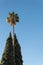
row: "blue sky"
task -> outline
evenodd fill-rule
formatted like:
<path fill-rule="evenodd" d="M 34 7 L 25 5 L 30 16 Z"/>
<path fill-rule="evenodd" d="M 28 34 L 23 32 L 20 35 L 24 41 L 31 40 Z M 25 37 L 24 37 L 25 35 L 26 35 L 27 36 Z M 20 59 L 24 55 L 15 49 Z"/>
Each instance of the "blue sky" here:
<path fill-rule="evenodd" d="M 13 12 L 18 13 L 20 20 L 19 19 L 20 22 L 16 24 L 15 28 L 15 32 L 17 36 L 19 42 L 21 46 L 21 49 L 24 63 L 22 64 L 25 65 L 43 65 L 43 0 L 20 0 L 22 1 L 18 0 L 9 0 L 11 1 L 7 0 L 0 0 L 0 61 L 2 57 L 2 55 L 4 51 L 6 40 L 9 35 L 10 30 L 12 33 L 12 27 L 7 23 L 6 22 L 6 18 L 8 17 L 8 13 L 11 12 L 15 11 Z"/>

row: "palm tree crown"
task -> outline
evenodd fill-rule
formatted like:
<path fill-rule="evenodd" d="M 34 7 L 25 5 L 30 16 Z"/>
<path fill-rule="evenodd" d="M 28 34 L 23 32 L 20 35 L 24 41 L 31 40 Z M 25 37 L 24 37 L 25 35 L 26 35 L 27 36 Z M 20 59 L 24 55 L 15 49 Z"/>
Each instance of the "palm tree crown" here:
<path fill-rule="evenodd" d="M 6 21 L 12 25 L 12 26 L 16 25 L 16 22 L 19 22 L 19 18 L 17 13 L 16 15 L 13 11 L 12 13 L 9 13 L 9 17 L 7 17 Z"/>

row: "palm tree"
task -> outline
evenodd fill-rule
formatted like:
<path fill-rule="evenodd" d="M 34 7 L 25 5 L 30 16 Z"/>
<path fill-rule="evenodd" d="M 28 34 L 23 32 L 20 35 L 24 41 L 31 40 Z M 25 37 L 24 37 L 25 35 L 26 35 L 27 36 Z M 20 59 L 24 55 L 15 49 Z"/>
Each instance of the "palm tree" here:
<path fill-rule="evenodd" d="M 20 21 L 19 20 L 18 14 L 17 14 L 13 12 L 11 13 L 9 13 L 9 15 L 6 20 L 13 28 L 13 56 L 15 57 L 14 52 L 15 48 L 14 50 L 14 26 L 17 24 L 15 23 Z"/>
<path fill-rule="evenodd" d="M 10 23 L 13 28 L 13 39 L 14 37 L 14 27 L 16 24 L 16 22 L 19 22 L 19 18 L 17 13 L 16 15 L 13 11 L 12 13 L 9 13 L 9 18 L 8 16 L 6 20 L 9 24 Z"/>

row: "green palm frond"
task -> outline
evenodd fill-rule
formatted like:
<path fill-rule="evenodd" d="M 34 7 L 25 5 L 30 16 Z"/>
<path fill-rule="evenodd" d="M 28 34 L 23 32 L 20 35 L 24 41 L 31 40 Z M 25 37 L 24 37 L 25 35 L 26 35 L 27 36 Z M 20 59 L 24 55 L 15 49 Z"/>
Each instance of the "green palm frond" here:
<path fill-rule="evenodd" d="M 13 11 L 12 13 L 9 13 L 9 17 L 7 17 L 7 22 L 11 24 L 14 24 L 14 26 L 16 22 L 19 22 L 19 17 L 17 13 L 16 15 Z"/>

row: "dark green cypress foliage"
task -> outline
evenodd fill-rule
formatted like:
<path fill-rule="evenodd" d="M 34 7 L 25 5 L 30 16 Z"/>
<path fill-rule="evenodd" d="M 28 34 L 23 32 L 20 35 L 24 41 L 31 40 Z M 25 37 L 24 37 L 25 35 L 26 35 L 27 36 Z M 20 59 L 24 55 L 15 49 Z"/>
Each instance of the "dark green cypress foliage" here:
<path fill-rule="evenodd" d="M 23 65 L 23 62 L 21 52 L 21 48 L 16 36 L 15 34 L 15 61 L 16 65 Z"/>
<path fill-rule="evenodd" d="M 4 53 L 3 53 L 1 62 L 3 65 L 15 65 L 16 64 L 16 65 L 23 65 L 22 55 L 21 55 L 21 47 L 20 47 L 20 44 L 18 43 L 17 37 L 16 37 L 16 34 L 14 35 L 14 39 L 15 41 L 14 41 L 14 49 L 15 49 L 14 52 L 15 55 L 13 56 L 13 45 L 12 45 L 12 36 L 11 36 L 11 32 L 6 42 L 5 50 L 4 50 Z M 15 64 L 14 64 L 14 60 L 15 60 Z M 15 56 L 15 57 L 14 56 Z"/>
<path fill-rule="evenodd" d="M 11 32 L 6 42 L 5 50 L 4 51 L 1 62 L 4 64 L 2 65 L 13 65 L 13 60 L 12 62 L 13 58 L 12 55 L 13 55 L 12 51 L 13 51 L 12 41 Z"/>

